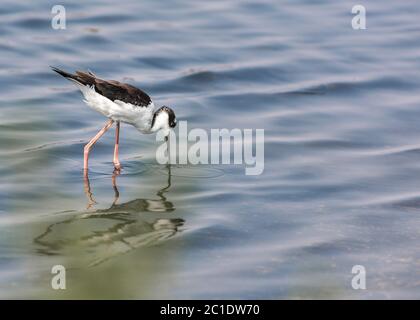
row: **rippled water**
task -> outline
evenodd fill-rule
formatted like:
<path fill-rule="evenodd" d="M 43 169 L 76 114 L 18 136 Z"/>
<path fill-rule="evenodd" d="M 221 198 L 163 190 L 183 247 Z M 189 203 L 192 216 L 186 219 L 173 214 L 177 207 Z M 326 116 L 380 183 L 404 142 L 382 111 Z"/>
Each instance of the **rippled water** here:
<path fill-rule="evenodd" d="M 0 298 L 407 298 L 420 298 L 420 254 L 419 250 L 420 210 L 420 22 L 420 6 L 417 1 L 362 1 L 367 10 L 367 30 L 351 29 L 351 1 L 213 1 L 206 3 L 189 0 L 167 1 L 93 1 L 76 3 L 64 1 L 67 12 L 67 30 L 51 29 L 51 1 L 18 2 L 5 0 L 0 6 L 0 274 Z M 127 81 L 147 91 L 158 105 L 166 104 L 174 108 L 179 120 L 187 120 L 190 128 L 265 128 L 265 170 L 261 176 L 245 176 L 243 166 L 160 166 L 154 158 L 157 143 L 153 136 L 140 136 L 134 128 L 122 125 L 120 153 L 124 169 L 119 177 L 112 174 L 113 133 L 105 135 L 93 151 L 89 181 L 82 178 L 82 148 L 106 120 L 85 106 L 74 86 L 50 71 L 49 64 L 71 70 L 89 68 L 102 77 Z M 51 290 L 51 266 L 62 263 L 67 269 L 67 290 Z M 367 273 L 367 290 L 352 290 L 352 266 L 363 265 Z"/>

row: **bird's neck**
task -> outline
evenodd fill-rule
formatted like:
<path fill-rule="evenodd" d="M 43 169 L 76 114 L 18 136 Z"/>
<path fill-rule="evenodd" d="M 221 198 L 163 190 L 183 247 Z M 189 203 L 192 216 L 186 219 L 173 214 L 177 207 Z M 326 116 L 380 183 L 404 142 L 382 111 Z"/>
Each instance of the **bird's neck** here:
<path fill-rule="evenodd" d="M 147 117 L 147 119 L 143 116 L 139 117 L 133 124 L 139 131 L 145 134 L 148 134 L 156 132 L 160 129 L 159 125 L 156 122 L 157 113 L 155 111 L 151 116 Z"/>
<path fill-rule="evenodd" d="M 156 110 L 153 114 L 150 126 L 150 130 L 151 132 L 155 132 L 159 130 L 159 128 L 157 128 L 157 121 L 156 123 L 157 114 L 158 114 Z"/>

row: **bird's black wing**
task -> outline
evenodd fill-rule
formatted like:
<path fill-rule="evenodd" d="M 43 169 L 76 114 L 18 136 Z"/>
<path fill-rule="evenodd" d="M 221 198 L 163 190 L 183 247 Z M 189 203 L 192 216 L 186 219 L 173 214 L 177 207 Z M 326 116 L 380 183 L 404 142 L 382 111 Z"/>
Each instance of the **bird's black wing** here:
<path fill-rule="evenodd" d="M 113 80 L 104 80 L 99 78 L 91 72 L 78 71 L 74 74 L 69 73 L 54 67 L 52 67 L 53 70 L 68 79 L 70 79 L 84 85 L 94 86 L 95 91 L 113 101 L 117 100 L 141 107 L 148 107 L 152 101 L 150 97 L 143 91 L 131 85 Z"/>
<path fill-rule="evenodd" d="M 94 85 L 96 91 L 102 95 L 113 101 L 117 100 L 134 105 L 142 107 L 147 107 L 151 102 L 151 98 L 143 91 L 131 85 L 112 80 L 104 80 L 96 78 Z"/>

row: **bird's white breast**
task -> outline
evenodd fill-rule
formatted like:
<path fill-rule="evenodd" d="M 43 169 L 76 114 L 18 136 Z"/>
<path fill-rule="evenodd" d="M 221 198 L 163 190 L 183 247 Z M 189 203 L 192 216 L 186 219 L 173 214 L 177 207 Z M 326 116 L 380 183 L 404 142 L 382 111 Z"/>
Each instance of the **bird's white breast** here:
<path fill-rule="evenodd" d="M 90 107 L 110 119 L 127 123 L 134 125 L 139 130 L 144 133 L 148 133 L 150 131 L 154 110 L 154 105 L 152 101 L 148 106 L 143 107 L 134 105 L 117 100 L 113 101 L 100 94 L 95 91 L 94 87 L 86 86 L 78 84 L 78 86 L 84 97 L 84 102 Z"/>

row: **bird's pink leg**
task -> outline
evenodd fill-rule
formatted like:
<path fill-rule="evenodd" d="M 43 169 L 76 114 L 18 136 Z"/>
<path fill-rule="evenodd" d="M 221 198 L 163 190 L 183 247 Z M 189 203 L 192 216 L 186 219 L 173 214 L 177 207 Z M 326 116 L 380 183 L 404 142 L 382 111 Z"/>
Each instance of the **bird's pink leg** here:
<path fill-rule="evenodd" d="M 119 139 L 120 125 L 120 121 L 117 121 L 116 125 L 115 140 L 114 157 L 113 161 L 115 170 L 118 171 L 121 169 L 121 165 L 119 161 Z"/>
<path fill-rule="evenodd" d="M 86 177 L 88 168 L 88 163 L 89 153 L 92 147 L 112 125 L 114 121 L 113 120 L 109 120 L 103 128 L 86 144 L 84 148 L 84 174 Z"/>

